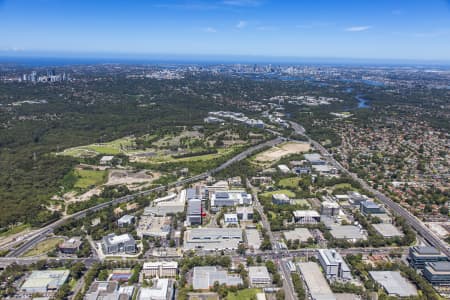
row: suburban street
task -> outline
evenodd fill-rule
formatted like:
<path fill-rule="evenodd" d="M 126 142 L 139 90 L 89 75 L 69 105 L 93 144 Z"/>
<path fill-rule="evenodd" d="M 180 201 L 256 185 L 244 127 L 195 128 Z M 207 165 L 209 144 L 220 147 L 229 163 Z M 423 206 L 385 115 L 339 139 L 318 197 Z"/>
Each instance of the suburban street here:
<path fill-rule="evenodd" d="M 247 178 L 247 187 L 251 189 L 253 200 L 253 205 L 254 207 L 261 217 L 261 221 L 264 229 L 266 229 L 272 245 L 272 253 L 267 257 L 277 262 L 278 269 L 282 272 L 284 280 L 283 281 L 283 288 L 285 292 L 285 299 L 292 300 L 296 299 L 295 291 L 293 286 L 290 272 L 287 268 L 285 262 L 279 259 L 280 257 L 278 249 L 277 251 L 278 246 L 270 227 L 270 224 L 258 197 L 258 192 L 256 188 L 252 185 Z M 281 250 L 284 258 L 286 253 L 288 257 L 291 255 L 288 250 Z M 295 253 L 292 253 L 293 257 L 295 257 Z"/>
<path fill-rule="evenodd" d="M 418 219 L 407 210 L 379 191 L 372 188 L 367 182 L 360 178 L 355 174 L 350 172 L 337 161 L 333 157 L 321 144 L 313 140 L 305 134 L 304 128 L 300 125 L 294 122 L 290 122 L 294 130 L 299 134 L 305 135 L 314 148 L 318 150 L 333 166 L 343 173 L 349 175 L 356 181 L 360 183 L 362 187 L 374 195 L 382 203 L 396 214 L 404 218 L 411 227 L 416 231 L 431 245 L 442 251 L 445 255 L 450 256 L 450 251 L 445 242 L 438 237 Z"/>

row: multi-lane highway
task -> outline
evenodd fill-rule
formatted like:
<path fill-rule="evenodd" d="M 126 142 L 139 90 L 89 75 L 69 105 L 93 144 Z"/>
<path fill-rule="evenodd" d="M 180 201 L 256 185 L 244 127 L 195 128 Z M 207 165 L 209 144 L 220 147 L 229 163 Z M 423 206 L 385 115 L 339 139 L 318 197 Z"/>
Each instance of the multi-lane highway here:
<path fill-rule="evenodd" d="M 293 129 L 299 134 L 306 136 L 311 144 L 316 149 L 336 168 L 343 173 L 348 175 L 356 181 L 360 183 L 363 188 L 371 193 L 381 202 L 392 211 L 396 214 L 404 218 L 408 224 L 424 238 L 428 243 L 442 251 L 445 255 L 450 256 L 450 250 L 445 242 L 437 236 L 416 217 L 407 210 L 384 194 L 377 190 L 372 188 L 367 182 L 360 178 L 355 174 L 350 172 L 337 161 L 333 157 L 321 144 L 313 140 L 305 134 L 304 128 L 300 125 L 294 122 L 290 122 Z"/>
<path fill-rule="evenodd" d="M 174 182 L 167 185 L 139 192 L 112 200 L 64 217 L 36 231 L 25 238 L 23 240 L 22 244 L 8 253 L 6 257 L 18 257 L 24 254 L 29 249 L 41 241 L 45 239 L 48 234 L 50 234 L 57 228 L 71 220 L 85 217 L 87 213 L 97 211 L 105 208 L 109 206 L 131 201 L 139 197 L 147 196 L 153 193 L 161 192 L 173 187 L 183 186 L 183 185 L 198 181 L 218 172 L 219 172 L 231 165 L 244 159 L 256 152 L 267 147 L 271 147 L 282 142 L 284 138 L 279 137 L 251 147 L 238 154 L 216 168 L 198 175 Z"/>

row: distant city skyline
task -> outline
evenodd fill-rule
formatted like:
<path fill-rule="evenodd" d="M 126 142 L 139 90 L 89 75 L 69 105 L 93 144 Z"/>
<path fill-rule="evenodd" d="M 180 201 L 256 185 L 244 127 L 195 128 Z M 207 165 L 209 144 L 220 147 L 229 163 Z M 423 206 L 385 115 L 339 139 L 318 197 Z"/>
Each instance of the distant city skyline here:
<path fill-rule="evenodd" d="M 229 60 L 246 58 L 250 61 L 256 61 L 260 58 L 287 61 L 299 58 L 336 61 L 340 60 L 421 61 L 450 61 L 450 1 L 440 0 L 426 0 L 334 1 L 329 0 L 303 1 L 248 0 L 196 0 L 114 1 L 0 0 L 0 56 L 29 56 L 149 58 L 161 59 L 194 57 L 202 60 L 225 58 Z"/>

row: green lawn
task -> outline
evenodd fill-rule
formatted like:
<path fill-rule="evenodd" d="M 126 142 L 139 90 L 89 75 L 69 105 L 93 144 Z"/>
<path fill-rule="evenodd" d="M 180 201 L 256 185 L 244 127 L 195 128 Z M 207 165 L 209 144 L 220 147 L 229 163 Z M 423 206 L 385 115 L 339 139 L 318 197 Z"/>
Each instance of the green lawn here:
<path fill-rule="evenodd" d="M 78 157 L 81 156 L 94 156 L 100 154 L 105 154 L 116 155 L 124 152 L 122 146 L 125 150 L 127 146 L 131 146 L 134 144 L 135 138 L 129 137 L 125 137 L 105 143 L 99 143 L 76 147 L 67 149 L 58 154 L 60 154 Z"/>
<path fill-rule="evenodd" d="M 285 189 L 281 189 L 279 190 L 272 191 L 270 192 L 266 192 L 261 194 L 261 197 L 268 198 L 268 197 L 272 197 L 273 194 L 285 194 L 289 197 L 291 198 L 295 197 L 295 193 L 289 190 Z"/>
<path fill-rule="evenodd" d="M 62 238 L 51 238 L 53 239 L 48 239 L 43 241 L 39 243 L 24 254 L 23 256 L 28 257 L 41 255 L 46 253 L 54 249 L 59 244 L 64 241 Z"/>
<path fill-rule="evenodd" d="M 75 175 L 77 178 L 77 180 L 74 186 L 76 188 L 84 189 L 88 188 L 92 186 L 95 186 L 103 184 L 106 180 L 107 175 L 107 171 L 87 170 L 75 170 Z"/>
<path fill-rule="evenodd" d="M 298 184 L 301 180 L 301 178 L 299 177 L 292 177 L 290 178 L 284 178 L 279 181 L 278 186 L 279 186 L 283 188 L 290 188 L 294 189 L 298 188 Z"/>
<path fill-rule="evenodd" d="M 226 298 L 226 300 L 247 300 L 256 297 L 257 292 L 258 293 L 262 291 L 259 289 L 244 289 L 246 290 L 241 290 L 235 293 L 229 293 Z"/>
<path fill-rule="evenodd" d="M 298 199 L 294 201 L 294 202 L 295 205 L 299 205 L 311 207 L 310 203 L 307 200 L 303 199 Z"/>

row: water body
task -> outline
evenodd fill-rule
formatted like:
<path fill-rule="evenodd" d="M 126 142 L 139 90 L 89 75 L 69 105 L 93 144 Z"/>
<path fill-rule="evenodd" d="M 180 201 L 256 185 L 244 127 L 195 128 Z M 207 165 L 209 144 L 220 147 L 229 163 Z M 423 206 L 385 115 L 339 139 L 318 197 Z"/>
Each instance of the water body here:
<path fill-rule="evenodd" d="M 359 95 L 355 96 L 355 98 L 358 102 L 357 108 L 361 109 L 362 108 L 370 108 L 370 105 L 368 104 L 369 100 L 366 99 L 362 96 L 364 95 Z"/>

